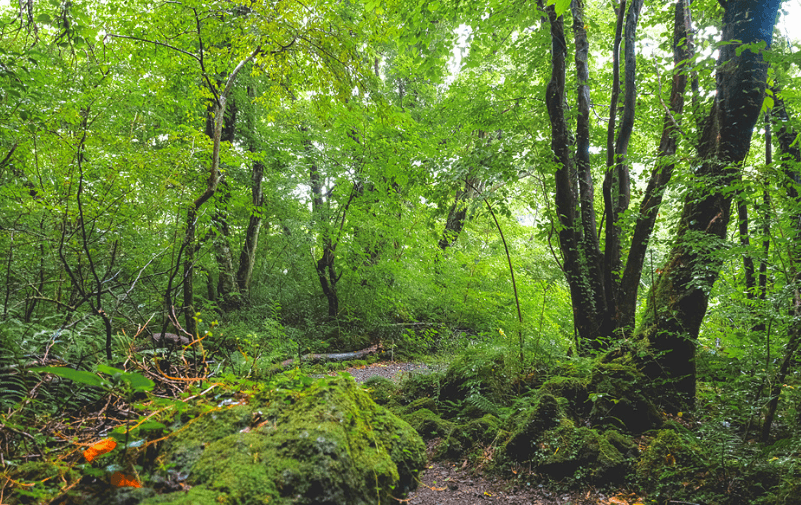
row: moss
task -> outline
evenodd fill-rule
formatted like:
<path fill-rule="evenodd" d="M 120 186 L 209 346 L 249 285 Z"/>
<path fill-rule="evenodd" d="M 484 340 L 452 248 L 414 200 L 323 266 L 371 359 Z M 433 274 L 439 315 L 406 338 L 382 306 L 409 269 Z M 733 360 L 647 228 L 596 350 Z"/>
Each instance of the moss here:
<path fill-rule="evenodd" d="M 400 383 L 401 395 L 400 401 L 407 405 L 417 399 L 424 398 L 440 398 L 440 387 L 444 377 L 444 372 L 433 372 L 429 374 L 412 374 L 407 377 Z"/>
<path fill-rule="evenodd" d="M 397 385 L 391 380 L 387 378 L 378 376 L 372 376 L 364 382 L 364 386 L 367 388 L 367 392 L 373 400 L 379 405 L 385 406 L 397 404 L 397 397 L 399 393 Z"/>
<path fill-rule="evenodd" d="M 433 398 L 420 398 L 412 402 L 407 406 L 402 409 L 405 414 L 411 414 L 418 410 L 427 409 L 438 415 L 439 415 L 439 411 L 437 403 Z"/>
<path fill-rule="evenodd" d="M 573 417 L 581 417 L 586 416 L 589 412 L 588 402 L 589 398 L 589 393 L 587 389 L 587 381 L 574 377 L 557 376 L 549 379 L 539 388 L 538 394 L 543 395 L 547 394 L 556 397 L 562 397 L 567 399 L 570 413 Z"/>
<path fill-rule="evenodd" d="M 449 366 L 441 383 L 440 398 L 459 404 L 471 398 L 480 402 L 467 402 L 477 408 L 469 417 L 479 417 L 491 410 L 497 410 L 497 406 L 508 405 L 511 401 L 513 392 L 509 386 L 512 380 L 505 364 L 506 350 L 491 348 L 482 353 L 475 350 L 459 355 Z"/>
<path fill-rule="evenodd" d="M 350 377 L 341 376 L 313 381 L 296 374 L 277 379 L 274 388 L 254 398 L 252 405 L 232 407 L 216 417 L 216 422 L 230 423 L 224 428 L 205 420 L 196 420 L 197 428 L 189 428 L 173 436 L 165 460 L 165 466 L 189 474 L 194 501 L 174 493 L 147 503 L 205 503 L 228 504 L 262 503 L 337 504 L 364 504 L 389 500 L 389 493 L 401 494 L 414 487 L 416 473 L 425 464 L 425 446 L 410 426 L 373 401 Z M 204 427 L 216 436 L 199 442 L 197 430 Z M 242 427 L 244 418 L 249 421 Z"/>
<path fill-rule="evenodd" d="M 516 414 L 511 436 L 505 445 L 506 454 L 515 461 L 524 461 L 530 458 L 538 439 L 544 432 L 557 426 L 564 415 L 557 399 L 548 393 L 536 397 L 533 405 L 528 409 Z"/>
<path fill-rule="evenodd" d="M 640 457 L 636 466 L 636 476 L 644 488 L 659 495 L 668 495 L 673 496 L 688 489 L 696 489 L 701 485 L 696 476 L 708 470 L 708 465 L 694 436 L 685 436 L 672 430 L 659 430 Z"/>
<path fill-rule="evenodd" d="M 472 450 L 488 446 L 497 438 L 502 422 L 494 415 L 488 414 L 478 419 L 471 419 L 461 424 L 455 424 L 448 435 L 437 446 L 433 454 L 434 460 L 449 459 L 459 459 Z"/>
<path fill-rule="evenodd" d="M 402 419 L 409 423 L 424 439 L 428 439 L 436 437 L 446 437 L 453 431 L 455 424 L 442 418 L 430 410 L 425 408 L 414 411 L 402 416 Z"/>
<path fill-rule="evenodd" d="M 569 479 L 594 484 L 621 483 L 627 472 L 630 461 L 618 448 L 614 442 L 622 442 L 617 437 L 606 434 L 602 435 L 592 428 L 578 427 L 568 420 L 563 420 L 558 427 L 545 433 L 541 438 L 533 459 L 539 472 L 556 479 Z"/>
<path fill-rule="evenodd" d="M 638 434 L 661 426 L 663 420 L 655 405 L 649 400 L 650 392 L 645 390 L 648 381 L 642 373 L 632 364 L 612 363 L 599 363 L 593 369 L 591 380 L 588 389 L 592 407 L 589 414 L 589 419 L 592 425 L 598 427 L 613 427 L 617 429 L 624 429 L 632 433 Z"/>
<path fill-rule="evenodd" d="M 164 495 L 154 497 L 143 501 L 141 505 L 219 505 L 224 504 L 229 500 L 227 496 L 216 491 L 201 487 L 195 487 L 185 491 L 179 491 Z"/>

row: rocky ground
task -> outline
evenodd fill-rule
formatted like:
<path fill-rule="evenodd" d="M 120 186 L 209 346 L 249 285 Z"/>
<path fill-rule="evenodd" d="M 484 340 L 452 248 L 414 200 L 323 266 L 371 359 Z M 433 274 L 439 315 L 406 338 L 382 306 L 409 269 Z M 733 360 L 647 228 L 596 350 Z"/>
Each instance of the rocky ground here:
<path fill-rule="evenodd" d="M 633 495 L 627 496 L 620 494 L 609 496 L 590 490 L 557 493 L 538 483 L 522 479 L 518 482 L 487 477 L 461 462 L 429 461 L 421 474 L 418 489 L 404 499 L 396 498 L 398 503 L 413 505 L 482 505 L 487 504 L 530 505 L 581 505 L 598 504 L 621 505 L 634 504 L 638 501 Z M 407 374 L 430 373 L 434 367 L 421 363 L 380 362 L 364 367 L 345 369 L 360 383 L 374 376 L 380 376 L 395 380 L 400 380 Z"/>

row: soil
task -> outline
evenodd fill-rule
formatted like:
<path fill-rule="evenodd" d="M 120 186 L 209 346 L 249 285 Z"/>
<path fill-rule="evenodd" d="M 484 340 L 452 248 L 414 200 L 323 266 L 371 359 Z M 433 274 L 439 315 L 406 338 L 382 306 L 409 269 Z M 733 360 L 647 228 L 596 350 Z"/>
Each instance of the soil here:
<path fill-rule="evenodd" d="M 536 482 L 532 479 L 528 482 L 509 480 L 485 476 L 478 470 L 469 468 L 465 462 L 431 461 L 430 456 L 437 441 L 431 441 L 428 445 L 429 460 L 420 475 L 419 488 L 404 499 L 395 498 L 399 504 L 418 505 L 483 505 L 487 504 L 530 505 L 553 505 L 628 504 L 637 502 L 635 495 L 622 495 L 608 496 L 594 490 L 555 492 L 547 486 Z M 380 362 L 365 367 L 351 368 L 343 370 L 352 375 L 357 382 L 363 382 L 373 376 L 380 376 L 399 381 L 408 374 L 430 373 L 437 368 L 421 363 Z"/>

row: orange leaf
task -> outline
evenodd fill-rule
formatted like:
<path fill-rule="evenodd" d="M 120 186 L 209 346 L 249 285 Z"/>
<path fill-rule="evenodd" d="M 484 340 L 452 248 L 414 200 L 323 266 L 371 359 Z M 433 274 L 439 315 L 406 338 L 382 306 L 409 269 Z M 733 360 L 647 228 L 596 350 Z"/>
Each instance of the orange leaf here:
<path fill-rule="evenodd" d="M 90 462 L 94 459 L 99 456 L 107 453 L 111 451 L 115 448 L 117 444 L 114 440 L 109 438 L 96 443 L 91 446 L 83 452 L 83 454 L 87 462 Z"/>
<path fill-rule="evenodd" d="M 111 485 L 118 488 L 124 487 L 128 487 L 141 488 L 141 484 L 134 477 L 118 472 L 114 472 L 110 478 Z"/>

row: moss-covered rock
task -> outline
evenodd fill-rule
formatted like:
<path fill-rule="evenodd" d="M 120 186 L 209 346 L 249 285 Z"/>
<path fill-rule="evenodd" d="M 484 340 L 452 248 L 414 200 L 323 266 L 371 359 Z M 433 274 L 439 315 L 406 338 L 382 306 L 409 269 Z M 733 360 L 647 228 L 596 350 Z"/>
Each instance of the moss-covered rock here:
<path fill-rule="evenodd" d="M 455 424 L 448 436 L 441 441 L 435 449 L 433 456 L 435 460 L 448 459 L 459 459 L 470 451 L 488 446 L 497 438 L 502 423 L 495 415 L 487 414 L 478 419 L 469 419 L 461 424 Z"/>
<path fill-rule="evenodd" d="M 396 384 L 391 380 L 387 378 L 378 376 L 374 376 L 367 379 L 364 384 L 370 397 L 379 405 L 386 406 L 392 406 L 397 405 L 397 400 L 399 392 Z"/>
<path fill-rule="evenodd" d="M 529 409 L 515 415 L 511 430 L 512 434 L 505 446 L 506 454 L 515 461 L 524 461 L 529 459 L 535 450 L 538 439 L 545 432 L 557 426 L 564 414 L 556 397 L 549 394 L 543 394 L 536 397 L 533 405 Z"/>
<path fill-rule="evenodd" d="M 291 378 L 253 399 L 249 405 L 238 405 L 219 412 L 207 413 L 171 437 L 162 459 L 165 466 L 188 475 L 189 492 L 178 492 L 145 500 L 145 504 L 246 504 L 250 503 L 303 504 L 366 504 L 390 501 L 389 494 L 398 495 L 414 487 L 416 473 L 425 464 L 425 448 L 422 441 L 409 425 L 384 408 L 379 406 L 348 376 L 298 381 Z"/>
<path fill-rule="evenodd" d="M 455 424 L 442 418 L 430 410 L 425 408 L 421 408 L 400 416 L 425 439 L 429 439 L 437 437 L 447 437 L 454 430 Z"/>
<path fill-rule="evenodd" d="M 641 454 L 636 467 L 636 475 L 642 486 L 649 491 L 661 495 L 675 496 L 677 492 L 684 492 L 688 489 L 696 489 L 701 485 L 696 476 L 704 474 L 708 469 L 708 465 L 702 450 L 694 436 L 682 434 L 672 430 L 664 429 L 659 431 Z"/>
<path fill-rule="evenodd" d="M 440 398 L 449 400 L 455 404 L 460 404 L 466 400 L 471 399 L 467 403 L 473 410 L 472 414 L 465 412 L 458 415 L 473 417 L 480 417 L 495 410 L 500 406 L 510 403 L 514 393 L 510 387 L 512 380 L 505 362 L 507 355 L 506 349 L 496 348 L 490 348 L 480 351 L 473 349 L 458 356 L 447 369 L 441 383 Z"/>
<path fill-rule="evenodd" d="M 408 404 L 420 398 L 439 398 L 441 384 L 444 379 L 444 372 L 436 371 L 429 374 L 412 374 L 403 380 L 400 384 L 401 394 L 400 401 L 404 404 Z"/>
<path fill-rule="evenodd" d="M 632 433 L 637 434 L 660 427 L 663 421 L 662 417 L 645 390 L 649 380 L 633 365 L 616 363 L 599 363 L 593 369 L 591 380 L 587 388 L 592 406 L 589 415 L 589 422 L 596 427 L 613 427 L 617 429 L 624 429 Z"/>
<path fill-rule="evenodd" d="M 633 442 L 623 442 L 618 433 L 611 431 L 601 434 L 596 430 L 582 426 L 576 426 L 569 420 L 563 419 L 557 427 L 543 434 L 539 441 L 536 451 L 532 459 L 540 473 L 555 479 L 575 479 L 586 483 L 603 484 L 622 482 L 632 461 L 618 447 L 631 447 Z"/>
<path fill-rule="evenodd" d="M 576 377 L 555 376 L 544 382 L 538 391 L 539 396 L 546 394 L 567 399 L 567 408 L 572 416 L 577 417 L 581 417 L 586 416 L 589 412 L 589 393 L 587 389 L 587 381 Z"/>

